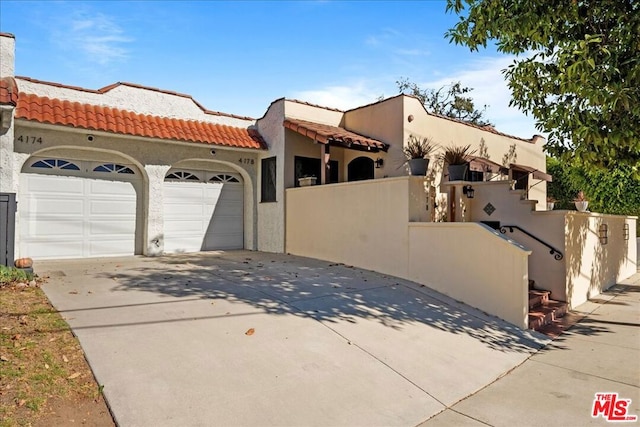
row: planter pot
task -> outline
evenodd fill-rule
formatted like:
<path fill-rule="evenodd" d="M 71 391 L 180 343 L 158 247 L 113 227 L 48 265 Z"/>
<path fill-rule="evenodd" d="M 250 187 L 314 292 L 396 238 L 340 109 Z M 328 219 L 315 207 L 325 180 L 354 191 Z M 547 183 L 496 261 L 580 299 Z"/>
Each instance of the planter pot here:
<path fill-rule="evenodd" d="M 467 164 L 457 165 L 449 165 L 448 167 L 449 181 L 462 181 L 466 179 L 467 171 L 469 166 L 467 162 Z"/>
<path fill-rule="evenodd" d="M 417 158 L 419 159 L 410 159 L 408 160 L 411 176 L 425 176 L 428 168 L 429 163 L 429 159 Z"/>
<path fill-rule="evenodd" d="M 588 205 L 589 202 L 587 201 L 576 201 L 574 202 L 576 209 L 580 212 L 586 212 Z"/>
<path fill-rule="evenodd" d="M 555 203 L 553 202 L 547 202 L 547 210 L 553 210 L 555 205 Z"/>
<path fill-rule="evenodd" d="M 316 185 L 316 182 L 317 178 L 315 177 L 304 177 L 298 179 L 299 185 L 302 187 Z"/>
<path fill-rule="evenodd" d="M 32 268 L 33 262 L 31 258 L 17 258 L 14 263 L 15 267 L 22 269 L 28 268 Z"/>

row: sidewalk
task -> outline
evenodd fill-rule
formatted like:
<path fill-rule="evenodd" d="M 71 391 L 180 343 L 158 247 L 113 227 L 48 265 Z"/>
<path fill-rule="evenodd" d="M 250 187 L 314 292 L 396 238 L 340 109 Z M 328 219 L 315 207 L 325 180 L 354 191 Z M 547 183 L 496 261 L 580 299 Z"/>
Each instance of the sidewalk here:
<path fill-rule="evenodd" d="M 627 414 L 640 417 L 640 269 L 637 274 L 611 288 L 605 293 L 578 307 L 574 314 L 582 318 L 566 332 L 503 377 L 423 423 L 420 427 L 455 426 L 539 426 L 556 425 L 569 426 L 606 425 L 610 423 L 601 416 L 591 417 L 595 393 L 618 393 L 619 399 L 631 399 Z M 621 424 L 638 425 L 640 421 Z"/>

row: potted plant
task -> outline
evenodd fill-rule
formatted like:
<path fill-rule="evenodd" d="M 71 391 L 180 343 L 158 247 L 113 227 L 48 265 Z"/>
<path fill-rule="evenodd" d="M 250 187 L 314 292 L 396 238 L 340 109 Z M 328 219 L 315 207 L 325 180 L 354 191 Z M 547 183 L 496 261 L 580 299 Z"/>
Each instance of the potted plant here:
<path fill-rule="evenodd" d="M 316 185 L 317 180 L 316 176 L 303 176 L 305 177 L 298 178 L 299 185 L 302 187 Z"/>
<path fill-rule="evenodd" d="M 583 191 L 581 189 L 577 194 L 575 200 L 574 198 L 574 202 L 576 209 L 580 212 L 585 212 L 587 209 L 589 201 L 587 199 Z"/>
<path fill-rule="evenodd" d="M 406 158 L 406 161 L 409 165 L 411 175 L 418 176 L 425 176 L 429 165 L 429 156 L 434 150 L 436 146 L 430 138 L 426 137 L 421 139 L 412 135 L 408 139 L 407 145 L 403 147 L 403 152 Z"/>
<path fill-rule="evenodd" d="M 548 197 L 547 198 L 547 210 L 553 210 L 557 201 L 554 197 L 550 196 Z"/>
<path fill-rule="evenodd" d="M 447 166 L 450 181 L 454 181 L 465 180 L 469 166 L 469 156 L 475 153 L 475 150 L 470 151 L 470 145 L 462 146 L 456 146 L 452 145 L 445 148 L 445 151 L 441 154 L 441 158 Z"/>

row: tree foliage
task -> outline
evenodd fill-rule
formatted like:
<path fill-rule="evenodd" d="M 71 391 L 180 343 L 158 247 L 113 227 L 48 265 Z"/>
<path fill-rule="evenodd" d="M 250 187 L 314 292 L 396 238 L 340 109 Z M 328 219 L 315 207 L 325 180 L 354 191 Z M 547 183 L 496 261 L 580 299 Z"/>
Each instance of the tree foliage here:
<path fill-rule="evenodd" d="M 592 211 L 611 214 L 632 215 L 636 216 L 640 215 L 640 179 L 636 179 L 631 172 L 631 166 L 624 164 L 620 164 L 608 170 L 589 168 L 570 162 L 563 161 L 556 158 L 548 157 L 547 162 L 547 172 L 553 175 L 553 182 L 548 184 L 548 195 L 557 200 L 557 208 L 564 209 L 574 209 L 573 199 L 579 191 L 583 191 L 589 201 L 589 206 Z"/>
<path fill-rule="evenodd" d="M 473 99 L 466 95 L 474 89 L 462 86 L 460 82 L 453 82 L 449 85 L 443 86 L 438 89 L 423 89 L 406 78 L 396 81 L 400 93 L 414 96 L 420 100 L 428 112 L 460 120 L 482 126 L 493 125 L 484 118 L 487 106 L 486 104 L 482 110 L 476 110 Z"/>
<path fill-rule="evenodd" d="M 445 34 L 451 41 L 468 47 L 474 51 L 494 40 L 500 52 L 516 55 L 516 60 L 504 72 L 512 93 L 511 104 L 532 115 L 536 120 L 537 129 L 548 135 L 547 152 L 554 156 L 579 162 L 586 167 L 612 168 L 619 162 L 629 166 L 631 174 L 640 175 L 640 0 L 574 0 L 560 3 L 544 0 L 447 0 L 447 11 L 457 13 L 461 20 Z"/>

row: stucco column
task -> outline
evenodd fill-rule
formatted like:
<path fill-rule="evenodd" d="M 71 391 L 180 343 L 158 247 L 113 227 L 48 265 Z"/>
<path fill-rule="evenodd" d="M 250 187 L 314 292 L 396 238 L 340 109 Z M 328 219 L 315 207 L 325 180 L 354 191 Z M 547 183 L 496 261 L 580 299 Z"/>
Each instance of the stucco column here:
<path fill-rule="evenodd" d="M 145 165 L 145 170 L 148 180 L 147 190 L 144 199 L 144 203 L 147 213 L 147 223 L 145 241 L 143 250 L 143 254 L 149 256 L 154 256 L 162 254 L 164 250 L 164 229 L 163 206 L 163 186 L 165 175 L 171 167 L 170 165 Z"/>
<path fill-rule="evenodd" d="M 1 135 L 0 136 L 0 192 L 15 192 L 14 177 L 14 163 L 13 158 L 14 136 L 14 128 L 12 124 L 7 132 Z"/>

